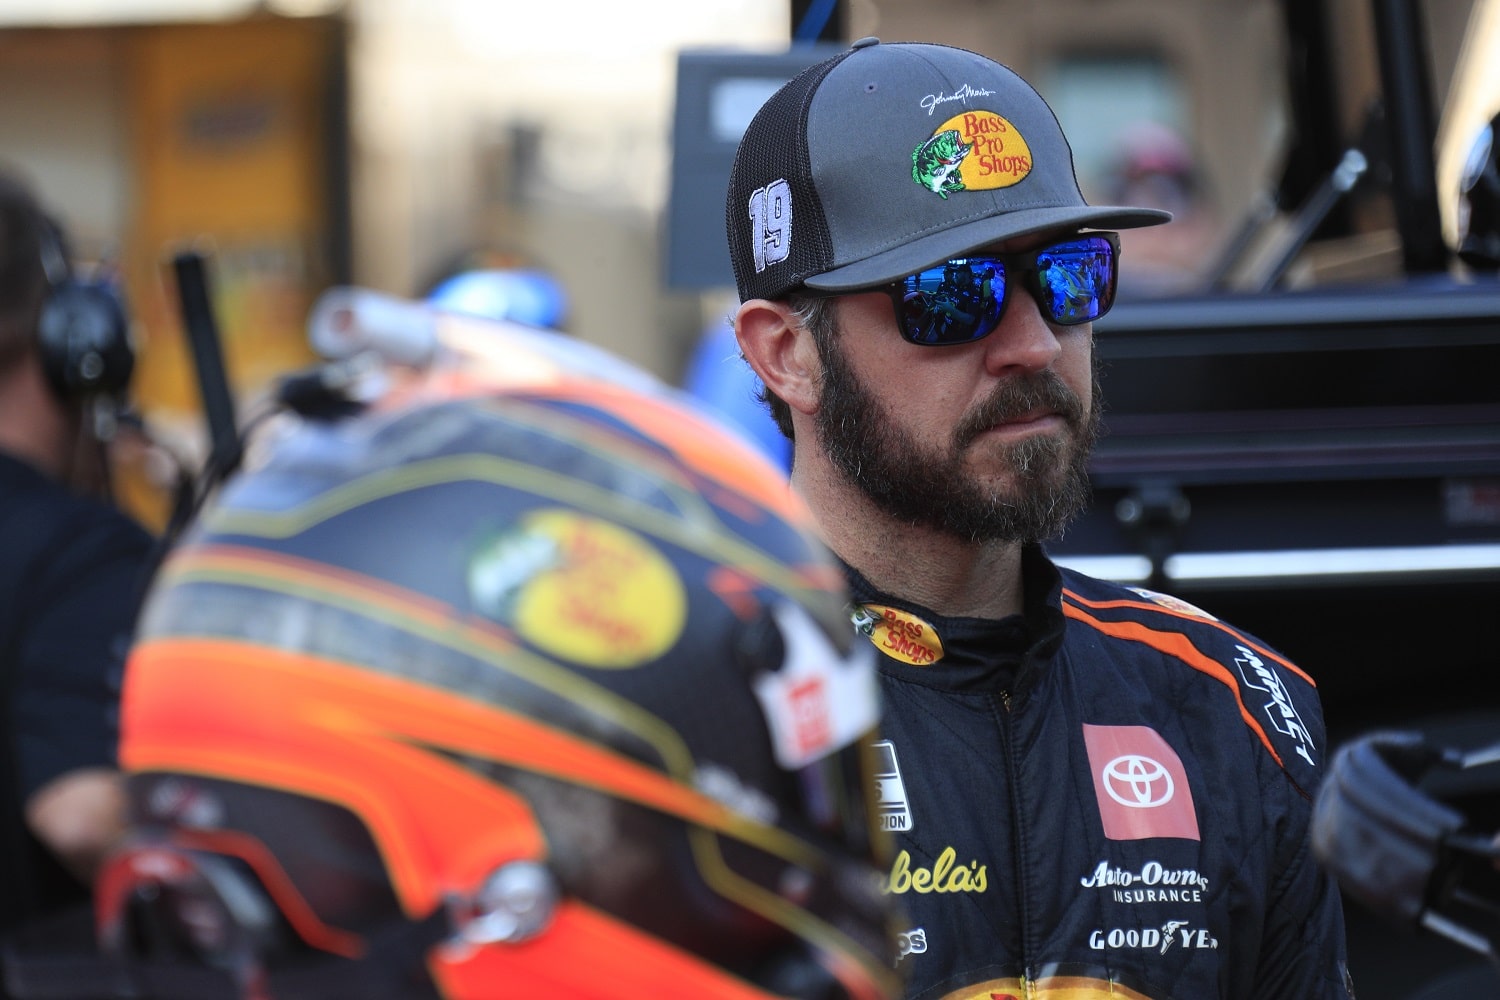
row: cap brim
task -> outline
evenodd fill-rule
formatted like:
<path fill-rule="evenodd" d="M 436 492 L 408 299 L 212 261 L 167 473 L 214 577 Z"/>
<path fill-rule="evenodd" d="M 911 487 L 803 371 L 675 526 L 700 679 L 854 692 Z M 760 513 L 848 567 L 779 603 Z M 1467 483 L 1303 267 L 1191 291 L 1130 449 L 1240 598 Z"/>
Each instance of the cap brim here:
<path fill-rule="evenodd" d="M 1170 222 L 1172 214 L 1163 210 L 1114 206 L 1068 206 L 1013 211 L 952 227 L 806 279 L 805 286 L 818 291 L 843 292 L 882 285 L 984 247 L 1018 237 L 1049 230 L 1071 228 L 1116 229 L 1140 228 Z"/>

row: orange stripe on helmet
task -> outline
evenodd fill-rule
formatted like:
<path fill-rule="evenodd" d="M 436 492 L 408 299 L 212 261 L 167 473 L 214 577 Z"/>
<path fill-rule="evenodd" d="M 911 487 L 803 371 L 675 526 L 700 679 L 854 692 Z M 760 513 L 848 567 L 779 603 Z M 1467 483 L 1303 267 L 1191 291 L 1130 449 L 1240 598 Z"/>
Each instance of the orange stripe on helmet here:
<path fill-rule="evenodd" d="M 756 842 L 759 829 L 718 803 L 649 768 L 526 717 L 407 680 L 295 653 L 226 640 L 164 639 L 142 643 L 130 657 L 124 690 L 120 760 L 127 770 L 193 773 L 282 789 L 344 805 L 363 819 L 382 850 L 399 896 L 413 914 L 427 913 L 446 890 L 471 887 L 500 861 L 545 854 L 541 836 L 523 799 L 436 751 L 483 758 L 579 784 Z"/>
<path fill-rule="evenodd" d="M 783 472 L 755 448 L 687 403 L 665 394 L 653 397 L 633 386 L 623 386 L 591 376 L 574 377 L 548 359 L 520 359 L 510 355 L 508 362 L 512 367 L 520 360 L 537 362 L 530 372 L 517 377 L 515 372 L 505 371 L 501 377 L 481 367 L 437 368 L 423 373 L 419 379 L 398 384 L 378 402 L 378 408 L 398 409 L 434 400 L 492 396 L 498 399 L 534 397 L 582 404 L 610 413 L 654 441 L 671 449 L 684 464 L 717 483 L 786 519 L 810 525 L 805 507 L 791 490 Z M 710 498 L 733 507 L 723 496 Z"/>
<path fill-rule="evenodd" d="M 324 561 L 306 559 L 262 548 L 225 544 L 198 544 L 173 554 L 164 564 L 160 577 L 161 584 L 170 583 L 192 574 L 205 572 L 232 578 L 236 574 L 247 574 L 259 578 L 270 577 L 275 580 L 299 582 L 326 593 L 341 595 L 358 604 L 400 611 L 401 617 L 445 629 L 454 627 L 455 610 L 449 605 L 417 591 L 399 586 L 369 575 L 343 569 Z M 491 620 L 470 616 L 465 623 L 467 627 L 479 629 L 512 644 L 516 640 L 511 632 Z"/>
<path fill-rule="evenodd" d="M 791 489 L 783 473 L 753 447 L 703 415 L 665 397 L 657 399 L 623 387 L 588 383 L 555 387 L 549 394 L 552 398 L 577 402 L 611 413 L 669 449 L 688 467 L 793 523 L 804 526 L 811 524 L 805 507 Z"/>
<path fill-rule="evenodd" d="M 778 828 L 746 820 L 710 799 L 684 789 L 694 765 L 690 752 L 672 727 L 628 701 L 591 684 L 571 671 L 521 651 L 509 630 L 477 616 L 453 617 L 442 612 L 444 606 L 413 593 L 410 605 L 400 597 L 407 591 L 356 574 L 251 548 L 225 545 L 200 547 L 178 558 L 170 571 L 170 582 L 178 583 L 200 578 L 293 593 L 300 589 L 320 600 L 335 598 L 378 620 L 396 623 L 427 638 L 480 659 L 523 680 L 568 697 L 609 718 L 655 749 L 675 781 L 652 769 L 630 764 L 629 778 L 616 775 L 605 782 L 576 769 L 557 772 L 564 780 L 604 788 L 613 795 L 690 818 L 700 825 L 721 830 L 791 860 L 806 860 L 808 846 Z M 390 682 L 412 684 L 415 690 L 440 693 L 484 717 L 478 731 L 488 738 L 503 724 L 515 731 L 542 727 L 553 739 L 519 744 L 519 751 L 541 750 L 546 758 L 516 757 L 514 764 L 545 773 L 568 757 L 553 744 L 590 748 L 596 759 L 618 769 L 624 758 L 577 739 L 572 734 L 543 727 L 527 717 L 365 668 L 312 658 L 308 660 L 349 671 L 357 687 L 361 678 L 383 677 Z M 433 740 L 447 738 L 453 730 L 438 727 Z M 229 639 L 224 648 L 242 648 L 248 641 Z M 189 641 L 159 637 L 151 643 Z M 296 656 L 292 651 L 277 650 L 277 656 Z M 471 746 L 461 752 L 483 754 Z"/>
<path fill-rule="evenodd" d="M 425 915 L 448 891 L 471 888 L 501 860 L 545 857 L 545 844 L 523 798 L 442 756 L 355 723 L 344 704 L 357 688 L 342 676 L 329 684 L 328 671 L 356 672 L 310 659 L 246 645 L 188 640 L 146 643 L 132 655 L 127 671 L 122 710 L 121 765 L 128 770 L 195 774 L 286 791 L 342 805 L 361 818 L 380 849 L 397 895 L 410 915 Z M 365 698 L 391 698 L 412 717 L 441 713 L 408 693 L 416 686 L 364 673 Z"/>

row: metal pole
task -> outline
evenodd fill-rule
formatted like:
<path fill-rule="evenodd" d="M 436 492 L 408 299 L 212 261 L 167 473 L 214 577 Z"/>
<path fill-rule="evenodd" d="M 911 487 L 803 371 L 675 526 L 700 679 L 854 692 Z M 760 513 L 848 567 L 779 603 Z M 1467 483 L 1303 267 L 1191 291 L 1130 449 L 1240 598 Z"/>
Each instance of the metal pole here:
<path fill-rule="evenodd" d="M 1436 180 L 1434 146 L 1436 133 L 1434 105 L 1424 27 L 1419 5 L 1411 0 L 1371 0 L 1390 140 L 1393 200 L 1406 271 L 1413 274 L 1446 271 L 1451 254 L 1442 236 Z"/>

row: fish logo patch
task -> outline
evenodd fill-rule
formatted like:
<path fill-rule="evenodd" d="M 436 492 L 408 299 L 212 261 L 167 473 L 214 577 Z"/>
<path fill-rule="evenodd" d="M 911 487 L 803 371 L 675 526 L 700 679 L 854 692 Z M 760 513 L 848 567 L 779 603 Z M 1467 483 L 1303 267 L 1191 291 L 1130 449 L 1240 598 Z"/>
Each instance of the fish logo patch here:
<path fill-rule="evenodd" d="M 1008 187 L 1022 181 L 1032 170 L 1032 154 L 1024 138 L 1009 121 L 997 114 L 986 111 L 965 111 L 946 120 L 912 152 L 912 177 L 915 182 L 944 199 L 954 192 Z"/>

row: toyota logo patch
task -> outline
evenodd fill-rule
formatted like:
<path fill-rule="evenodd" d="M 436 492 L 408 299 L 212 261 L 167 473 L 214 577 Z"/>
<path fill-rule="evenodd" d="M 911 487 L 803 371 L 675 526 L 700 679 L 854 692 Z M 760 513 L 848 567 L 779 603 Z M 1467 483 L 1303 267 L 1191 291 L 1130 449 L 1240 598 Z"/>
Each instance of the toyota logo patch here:
<path fill-rule="evenodd" d="M 1199 840 L 1199 831 L 1190 787 L 1181 758 L 1158 732 L 1148 726 L 1104 726 L 1084 724 L 1082 728 L 1105 837 L 1114 840 L 1132 840 L 1159 837 L 1170 837 Z"/>

